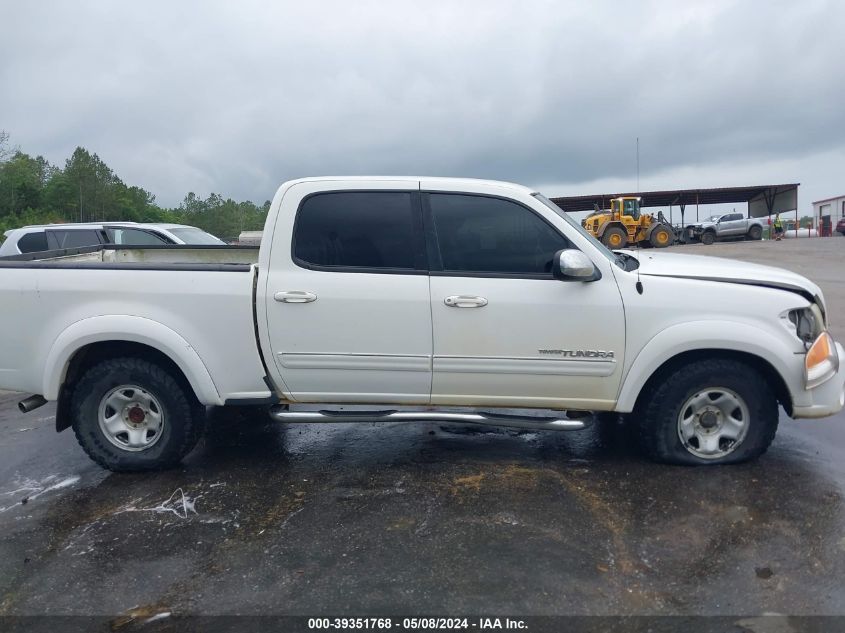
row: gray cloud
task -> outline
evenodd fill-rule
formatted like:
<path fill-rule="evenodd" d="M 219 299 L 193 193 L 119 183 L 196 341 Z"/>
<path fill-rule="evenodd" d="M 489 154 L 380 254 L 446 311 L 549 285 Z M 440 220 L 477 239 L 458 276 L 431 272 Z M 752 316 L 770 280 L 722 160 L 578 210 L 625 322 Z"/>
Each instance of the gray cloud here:
<path fill-rule="evenodd" d="M 800 2 L 654 2 L 384 2 L 8 3 L 0 9 L 0 123 L 25 150 L 61 161 L 79 144 L 99 153 L 126 181 L 146 187 L 164 204 L 176 204 L 188 190 L 264 201 L 285 178 L 332 173 L 397 173 L 492 177 L 545 186 L 548 194 L 593 192 L 592 186 L 634 185 L 634 137 L 641 137 L 643 188 L 738 184 L 774 180 L 801 180 L 803 201 L 845 192 L 845 183 L 838 179 L 845 147 L 845 90 L 840 45 L 831 26 L 845 27 L 845 2 L 819 0 Z M 840 169 L 829 169 L 831 156 Z"/>

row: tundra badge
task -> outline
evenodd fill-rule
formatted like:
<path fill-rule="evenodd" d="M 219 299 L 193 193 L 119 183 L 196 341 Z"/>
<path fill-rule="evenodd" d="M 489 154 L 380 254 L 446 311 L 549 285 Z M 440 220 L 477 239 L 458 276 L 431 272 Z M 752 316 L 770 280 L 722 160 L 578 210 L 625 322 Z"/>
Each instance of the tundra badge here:
<path fill-rule="evenodd" d="M 575 350 L 553 349 L 541 349 L 537 351 L 542 355 L 556 355 L 569 358 L 581 358 L 590 359 L 594 358 L 603 359 L 614 359 L 614 351 L 590 350 Z"/>

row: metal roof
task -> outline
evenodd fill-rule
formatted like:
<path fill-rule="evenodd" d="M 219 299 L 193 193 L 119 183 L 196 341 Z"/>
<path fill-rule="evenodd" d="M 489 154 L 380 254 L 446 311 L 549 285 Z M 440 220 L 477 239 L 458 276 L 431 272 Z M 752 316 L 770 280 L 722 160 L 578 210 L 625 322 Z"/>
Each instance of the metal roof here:
<path fill-rule="evenodd" d="M 845 194 L 842 195 L 833 197 L 814 201 L 810 204 L 814 204 L 813 205 L 840 199 L 845 198 Z"/>
<path fill-rule="evenodd" d="M 780 195 L 789 192 L 796 192 L 800 183 L 717 188 L 687 189 L 660 191 L 598 194 L 579 196 L 555 197 L 550 199 L 566 212 L 592 211 L 595 204 L 601 209 L 609 208 L 609 203 L 612 198 L 627 196 L 638 196 L 642 198 L 641 207 L 664 207 L 685 205 L 690 206 L 697 204 L 701 205 L 749 202 L 756 200 L 773 200 Z"/>

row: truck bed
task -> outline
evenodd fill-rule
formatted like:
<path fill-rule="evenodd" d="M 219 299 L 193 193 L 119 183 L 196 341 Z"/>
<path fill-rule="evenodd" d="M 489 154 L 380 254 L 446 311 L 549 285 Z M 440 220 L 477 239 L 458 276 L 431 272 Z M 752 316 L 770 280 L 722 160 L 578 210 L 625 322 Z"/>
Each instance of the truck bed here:
<path fill-rule="evenodd" d="M 157 246 L 129 247 L 117 245 L 102 245 L 89 247 L 49 251 L 14 256 L 0 257 L 0 268 L 126 268 L 159 269 L 164 268 L 202 270 L 237 270 L 248 271 L 252 265 L 257 263 L 259 251 L 258 247 L 229 246 L 177 246 L 169 245 Z"/>
<path fill-rule="evenodd" d="M 194 350 L 215 380 L 203 402 L 220 405 L 227 400 L 269 396 L 255 336 L 253 289 L 257 269 L 258 249 L 219 246 L 203 247 L 174 246 L 131 248 L 109 245 L 0 258 L 0 348 L 0 383 L 9 388 L 56 397 L 43 382 L 47 367 L 52 365 L 65 337 L 89 327 L 91 342 L 113 338 L 158 347 L 163 336 L 172 336 L 175 346 Z M 132 338 L 122 335 L 126 331 L 137 332 Z"/>

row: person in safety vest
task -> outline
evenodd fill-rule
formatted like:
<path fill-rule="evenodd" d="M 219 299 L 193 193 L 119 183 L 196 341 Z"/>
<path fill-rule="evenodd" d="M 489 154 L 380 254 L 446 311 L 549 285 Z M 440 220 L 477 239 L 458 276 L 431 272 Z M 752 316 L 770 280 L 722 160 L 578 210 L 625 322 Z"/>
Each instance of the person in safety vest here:
<path fill-rule="evenodd" d="M 782 238 L 784 233 L 782 220 L 780 218 L 779 214 L 776 214 L 773 224 L 775 236 L 775 240 L 779 242 Z"/>

